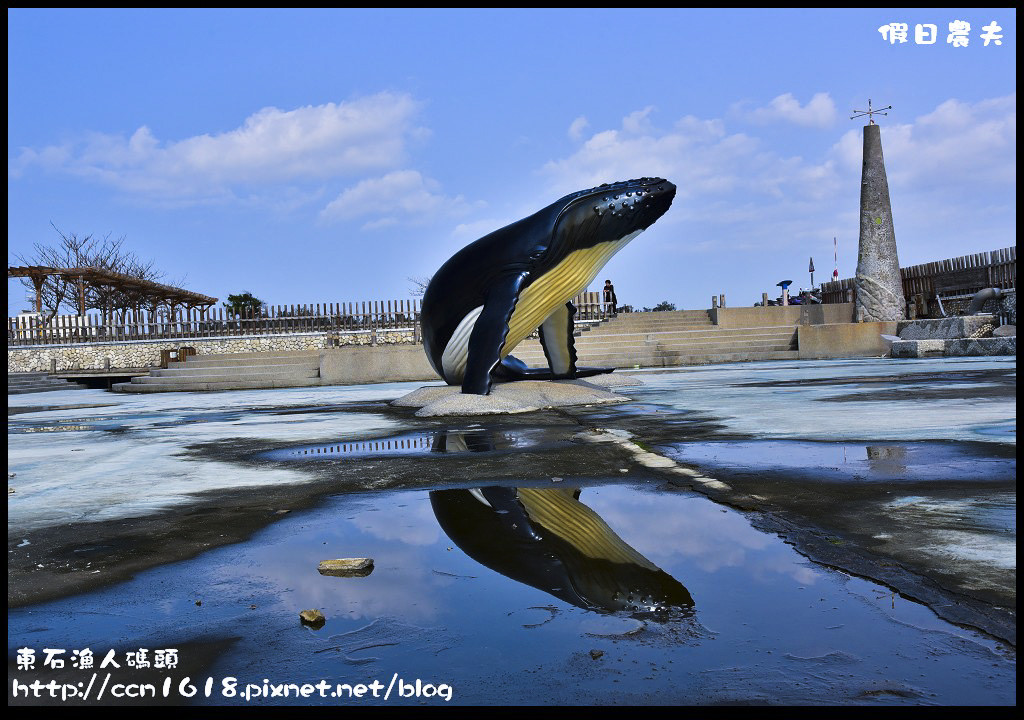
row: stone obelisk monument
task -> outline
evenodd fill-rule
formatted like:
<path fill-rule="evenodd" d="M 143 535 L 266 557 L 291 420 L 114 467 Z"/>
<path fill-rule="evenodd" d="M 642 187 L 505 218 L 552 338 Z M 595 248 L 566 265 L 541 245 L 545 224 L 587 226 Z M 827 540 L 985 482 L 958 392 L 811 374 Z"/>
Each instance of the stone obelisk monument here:
<path fill-rule="evenodd" d="M 856 295 L 855 304 L 855 321 L 860 322 L 896 321 L 905 319 L 906 309 L 896 245 L 889 193 L 880 136 L 880 127 L 874 123 L 870 116 L 881 111 L 871 110 L 869 101 L 869 123 L 864 129 L 863 159 L 860 210 L 860 229 L 858 262 L 855 280 Z"/>

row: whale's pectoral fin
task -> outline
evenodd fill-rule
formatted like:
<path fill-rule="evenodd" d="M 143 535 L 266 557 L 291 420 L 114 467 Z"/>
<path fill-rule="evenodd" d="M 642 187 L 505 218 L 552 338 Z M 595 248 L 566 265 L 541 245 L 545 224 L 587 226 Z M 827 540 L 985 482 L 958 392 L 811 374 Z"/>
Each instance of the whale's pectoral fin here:
<path fill-rule="evenodd" d="M 462 386 L 462 393 L 485 395 L 489 394 L 491 383 L 491 372 L 499 362 L 501 352 L 509 330 L 509 321 L 514 310 L 526 272 L 507 275 L 494 282 L 489 289 L 482 311 L 475 323 L 469 339 L 467 360 Z"/>
<path fill-rule="evenodd" d="M 551 371 L 555 378 L 570 378 L 575 377 L 576 365 L 576 354 L 574 336 L 574 317 L 576 313 L 576 308 L 570 301 L 552 312 L 539 328 L 540 340 Z"/>
<path fill-rule="evenodd" d="M 548 368 L 531 368 L 521 360 L 511 355 L 507 355 L 492 371 L 492 376 L 496 379 L 504 381 L 529 380 L 547 380 L 556 378 Z"/>
<path fill-rule="evenodd" d="M 523 506 L 519 501 L 516 488 L 490 487 L 479 489 L 482 495 L 496 512 L 501 523 L 510 532 L 519 539 L 538 541 L 540 537 L 530 520 L 529 516 Z"/>
<path fill-rule="evenodd" d="M 553 378 L 579 378 L 612 372 L 615 368 L 576 367 L 577 357 L 574 336 L 574 317 L 577 311 L 573 303 L 569 302 L 553 312 L 540 327 L 540 338 Z"/>

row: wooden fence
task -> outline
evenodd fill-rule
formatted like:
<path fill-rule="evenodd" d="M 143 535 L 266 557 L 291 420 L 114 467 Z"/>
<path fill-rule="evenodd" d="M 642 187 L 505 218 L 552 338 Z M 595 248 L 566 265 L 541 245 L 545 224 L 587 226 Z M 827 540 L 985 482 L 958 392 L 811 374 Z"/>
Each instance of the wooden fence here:
<path fill-rule="evenodd" d="M 1016 290 L 1016 247 L 1012 247 L 907 267 L 900 270 L 905 297 L 908 301 L 916 295 L 922 295 L 928 301 L 935 299 L 937 289 L 941 292 L 955 289 L 960 294 L 969 294 L 988 287 Z M 855 302 L 856 291 L 854 278 L 847 278 L 838 281 L 822 283 L 822 303 Z"/>
<path fill-rule="evenodd" d="M 9 345 L 50 344 L 238 336 L 304 333 L 415 329 L 419 322 L 419 299 L 346 303 L 265 306 L 261 311 L 245 310 L 236 314 L 223 308 L 197 309 L 182 309 L 172 314 L 159 311 L 155 314 L 144 309 L 134 310 L 105 319 L 98 313 L 84 316 L 56 316 L 49 325 L 43 325 L 39 318 L 32 316 L 9 318 Z"/>
<path fill-rule="evenodd" d="M 258 312 L 233 313 L 222 308 L 198 309 L 180 309 L 172 314 L 162 309 L 155 314 L 144 309 L 133 310 L 106 318 L 99 314 L 80 316 L 58 316 L 45 326 L 37 316 L 27 315 L 8 319 L 8 345 L 26 345 L 149 340 L 302 333 L 340 333 L 365 331 L 410 330 L 419 342 L 420 299 L 407 300 L 266 306 Z M 578 309 L 577 321 L 596 321 L 606 317 L 598 292 L 582 293 L 575 301 Z"/>

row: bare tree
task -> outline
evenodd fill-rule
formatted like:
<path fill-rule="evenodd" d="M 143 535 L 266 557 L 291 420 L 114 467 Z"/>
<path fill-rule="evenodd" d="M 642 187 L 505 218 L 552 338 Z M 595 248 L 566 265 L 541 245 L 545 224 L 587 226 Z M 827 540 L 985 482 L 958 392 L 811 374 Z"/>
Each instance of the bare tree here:
<path fill-rule="evenodd" d="M 425 277 L 421 276 L 411 276 L 406 278 L 412 285 L 410 293 L 413 297 L 422 297 L 431 280 L 430 276 Z"/>
<path fill-rule="evenodd" d="M 163 277 L 163 273 L 155 269 L 152 261 L 143 261 L 134 254 L 123 249 L 125 236 L 112 240 L 110 234 L 100 238 L 93 235 L 79 236 L 75 233 L 66 234 L 51 223 L 61 240 L 55 245 L 33 243 L 33 256 L 14 255 L 19 262 L 28 266 L 43 266 L 55 268 L 96 268 L 120 273 L 142 280 L 155 281 Z M 78 286 L 75 280 L 59 275 L 47 275 L 38 289 L 38 294 L 44 317 L 44 324 L 49 324 L 62 307 L 78 312 Z M 125 310 L 138 306 L 141 300 L 137 293 L 104 285 L 96 286 L 92 285 L 86 288 L 86 308 L 102 310 L 105 315 L 117 309 Z M 32 278 L 21 278 L 22 284 L 36 296 L 37 290 Z"/>

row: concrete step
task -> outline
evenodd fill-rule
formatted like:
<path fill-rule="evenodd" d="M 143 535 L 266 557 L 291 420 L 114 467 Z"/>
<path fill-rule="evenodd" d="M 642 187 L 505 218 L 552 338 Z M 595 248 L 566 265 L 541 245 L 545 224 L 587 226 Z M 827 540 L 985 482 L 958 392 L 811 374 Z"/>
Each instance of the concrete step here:
<path fill-rule="evenodd" d="M 712 328 L 717 327 L 710 322 L 684 321 L 663 322 L 649 321 L 621 323 L 615 321 L 610 322 L 597 327 L 592 331 L 599 332 L 605 330 L 613 330 L 619 332 L 642 332 L 673 329 L 691 329 Z"/>
<path fill-rule="evenodd" d="M 29 373 L 8 373 L 8 394 L 20 394 L 66 390 L 72 390 L 89 389 L 86 385 L 58 378 L 51 378 L 47 372 L 33 372 Z"/>
<path fill-rule="evenodd" d="M 679 365 L 697 365 L 741 362 L 791 360 L 799 360 L 799 352 L 795 350 L 779 350 L 775 351 L 726 353 L 682 355 L 666 358 L 661 367 L 673 367 Z M 616 367 L 633 367 L 633 365 L 616 365 Z M 593 363 L 600 366 L 600 362 Z M 653 363 L 650 367 L 657 367 Z"/>
<path fill-rule="evenodd" d="M 319 357 L 321 350 L 300 350 L 296 351 L 260 351 L 233 353 L 218 353 L 187 356 L 186 362 L 198 362 L 214 360 L 230 360 L 244 362 L 269 358 L 307 358 Z"/>
<path fill-rule="evenodd" d="M 271 357 L 318 357 L 322 351 L 318 349 L 308 349 L 306 350 L 275 350 L 229 353 L 214 353 L 188 356 L 187 361 L 193 361 L 207 359 L 229 359 L 231 358 L 244 360 Z"/>
<path fill-rule="evenodd" d="M 245 380 L 278 379 L 286 380 L 312 378 L 319 377 L 319 366 L 294 370 L 282 371 L 274 369 L 268 369 L 264 366 L 254 366 L 250 367 L 224 368 L 210 368 L 192 372 L 185 370 L 184 374 L 168 375 L 157 375 L 156 372 L 172 372 L 153 370 L 149 376 L 135 377 L 130 381 L 134 384 L 164 384 L 206 382 L 217 382 L 233 379 Z"/>
<path fill-rule="evenodd" d="M 632 365 L 639 362 L 643 365 L 649 360 L 661 357 L 698 357 L 727 354 L 732 355 L 756 355 L 761 353 L 786 352 L 796 352 L 791 346 L 784 344 L 765 344 L 753 346 L 738 347 L 734 345 L 722 345 L 697 348 L 690 346 L 643 348 L 623 348 L 616 350 L 596 353 L 578 354 L 576 364 L 585 365 L 615 364 Z M 532 367 L 546 367 L 547 363 L 543 355 L 528 355 L 513 353 L 515 357 Z"/>
<path fill-rule="evenodd" d="M 689 321 L 710 322 L 710 317 L 707 310 L 696 310 L 694 311 L 680 311 L 649 313 L 621 313 L 609 319 L 609 322 L 618 323 L 643 322 L 658 322 L 663 323 L 677 321 Z"/>
<path fill-rule="evenodd" d="M 86 386 L 75 383 L 63 383 L 59 385 L 48 384 L 42 385 L 27 385 L 9 386 L 8 391 L 8 395 L 44 392 L 88 389 Z"/>
<path fill-rule="evenodd" d="M 132 382 L 115 384 L 112 389 L 118 392 L 157 392 L 225 390 L 319 386 L 319 350 L 275 351 L 190 356 L 183 362 L 171 362 L 166 369 L 153 369 L 148 376 L 132 378 Z"/>
<path fill-rule="evenodd" d="M 235 390 L 320 386 L 320 377 L 310 378 L 290 378 L 269 377 L 265 379 L 253 380 L 223 380 L 208 382 L 138 383 L 124 383 L 114 384 L 112 388 L 115 392 L 149 393 L 160 392 L 183 392 Z"/>
<path fill-rule="evenodd" d="M 794 351 L 791 345 L 784 343 L 764 343 L 739 346 L 732 344 L 717 344 L 697 347 L 692 345 L 645 347 L 629 347 L 599 352 L 577 354 L 577 363 L 583 365 L 607 362 L 617 357 L 631 358 L 630 363 L 636 362 L 632 358 L 643 357 L 654 357 L 662 355 L 674 355 L 697 356 L 725 354 L 754 354 L 766 352 L 785 352 Z M 546 358 L 540 354 L 529 354 L 514 352 L 514 356 L 528 365 L 535 367 L 546 367 Z"/>
<path fill-rule="evenodd" d="M 9 379 L 8 386 L 33 385 L 42 384 L 65 385 L 71 381 L 59 378 L 51 378 L 44 376 L 43 377 L 23 378 Z"/>
<path fill-rule="evenodd" d="M 265 357 L 237 358 L 228 355 L 210 356 L 199 356 L 203 359 L 195 359 L 191 357 L 186 362 L 172 362 L 168 363 L 168 369 L 182 369 L 224 367 L 249 367 L 262 365 L 283 367 L 294 366 L 317 365 L 319 361 L 319 354 L 311 356 L 281 356 L 269 355 Z"/>
<path fill-rule="evenodd" d="M 646 331 L 628 330 L 617 328 L 610 328 L 603 332 L 594 331 L 581 336 L 586 342 L 610 339 L 622 341 L 634 338 L 644 339 L 648 337 L 655 339 L 669 335 L 674 335 L 684 338 L 697 338 L 703 336 L 740 337 L 753 334 L 758 335 L 770 334 L 783 335 L 788 334 L 793 335 L 796 331 L 795 326 L 762 327 L 756 328 L 719 328 L 715 326 L 689 329 L 661 328 Z"/>
<path fill-rule="evenodd" d="M 319 360 L 314 361 L 293 362 L 281 364 L 257 363 L 239 365 L 227 365 L 185 364 L 179 363 L 167 369 L 152 369 L 149 376 L 166 378 L 177 377 L 187 378 L 196 376 L 215 375 L 221 375 L 228 376 L 253 372 L 287 375 L 314 376 L 319 373 Z"/>
<path fill-rule="evenodd" d="M 788 350 L 796 339 L 796 331 L 790 327 L 785 329 L 754 332 L 747 330 L 740 332 L 729 330 L 706 332 L 682 333 L 661 333 L 606 335 L 577 338 L 575 344 L 578 355 L 612 351 L 623 348 L 660 346 L 676 348 L 687 347 L 701 348 L 710 346 L 753 347 L 766 344 L 779 345 Z M 543 357 L 543 348 L 538 340 L 526 340 L 519 344 L 512 353 L 524 360 L 526 355 Z"/>
<path fill-rule="evenodd" d="M 724 328 L 712 324 L 707 311 L 669 312 L 622 314 L 574 339 L 579 365 L 630 368 L 635 366 L 652 367 L 760 360 L 787 360 L 799 357 L 796 348 L 797 332 L 795 326 Z M 524 341 L 512 351 L 515 356 L 530 366 L 546 367 L 546 360 L 539 339 L 531 338 Z"/>
<path fill-rule="evenodd" d="M 620 353 L 613 355 L 583 357 L 578 360 L 578 365 L 585 366 L 625 368 L 644 367 L 666 367 L 738 362 L 778 360 L 799 360 L 799 352 L 794 350 L 761 350 L 757 351 L 700 353 L 696 354 L 680 353 L 663 353 L 656 355 L 648 353 Z M 536 365 L 543 368 L 545 363 L 541 362 Z"/>
<path fill-rule="evenodd" d="M 632 342 L 651 342 L 698 341 L 709 338 L 734 339 L 741 339 L 745 337 L 789 337 L 795 335 L 796 329 L 792 327 L 770 328 L 731 328 L 717 329 L 712 327 L 707 329 L 691 330 L 662 330 L 650 332 L 630 332 L 591 334 L 581 338 L 580 342 L 584 344 L 607 342 L 625 343 Z"/>

